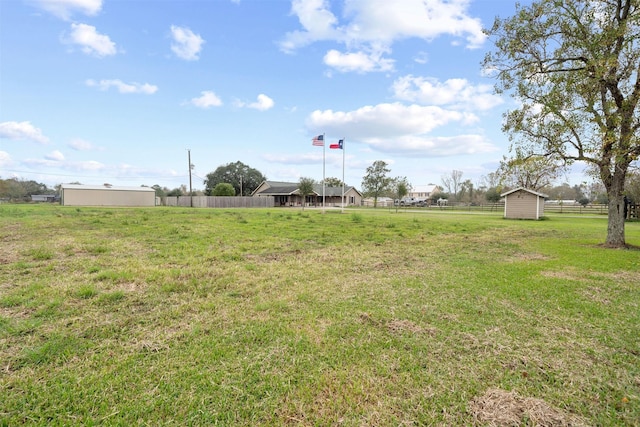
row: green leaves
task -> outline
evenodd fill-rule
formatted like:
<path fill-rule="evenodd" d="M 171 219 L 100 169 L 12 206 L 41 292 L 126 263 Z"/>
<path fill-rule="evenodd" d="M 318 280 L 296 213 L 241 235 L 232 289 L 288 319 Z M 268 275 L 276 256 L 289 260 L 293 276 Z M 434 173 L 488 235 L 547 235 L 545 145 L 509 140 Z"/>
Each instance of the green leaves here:
<path fill-rule="evenodd" d="M 483 63 L 485 69 L 496 70 L 497 80 L 496 91 L 510 93 L 521 106 L 507 113 L 503 129 L 509 136 L 517 160 L 520 148 L 529 155 L 550 156 L 565 163 L 581 161 L 596 169 L 606 188 L 612 206 L 620 204 L 627 171 L 640 151 L 640 73 L 638 67 L 640 60 L 640 9 L 636 0 L 623 0 L 616 2 L 601 0 L 586 1 L 576 0 L 538 0 L 527 6 L 518 5 L 515 16 L 496 20 L 489 34 L 496 37 L 495 50 L 487 54 Z M 606 242 L 612 246 L 624 246 L 624 221 L 616 206 L 609 211 L 609 230 Z"/>

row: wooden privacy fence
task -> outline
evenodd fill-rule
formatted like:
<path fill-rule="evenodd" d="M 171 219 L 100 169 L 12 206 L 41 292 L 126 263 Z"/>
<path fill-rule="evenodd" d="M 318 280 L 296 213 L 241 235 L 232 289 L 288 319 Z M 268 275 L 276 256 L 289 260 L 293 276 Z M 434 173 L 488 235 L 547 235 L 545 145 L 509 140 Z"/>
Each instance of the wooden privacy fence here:
<path fill-rule="evenodd" d="M 274 207 L 274 197 L 270 196 L 261 197 L 239 196 L 235 197 L 211 196 L 174 196 L 172 197 L 166 197 L 162 198 L 162 205 L 167 206 L 193 207 L 206 208 L 238 208 L 240 207 L 247 208 L 266 207 L 264 208 Z"/>

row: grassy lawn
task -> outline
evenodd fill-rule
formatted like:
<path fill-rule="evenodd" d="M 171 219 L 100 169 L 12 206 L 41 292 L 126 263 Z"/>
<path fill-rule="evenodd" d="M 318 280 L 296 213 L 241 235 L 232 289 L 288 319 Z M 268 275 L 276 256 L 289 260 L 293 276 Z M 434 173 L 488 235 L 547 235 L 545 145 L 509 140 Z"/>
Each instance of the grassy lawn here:
<path fill-rule="evenodd" d="M 374 210 L 344 212 L 282 209 L 228 210 L 173 208 L 115 209 L 0 204 L 0 425 L 296 425 L 331 426 L 469 425 L 634 426 L 640 419 L 640 251 L 603 249 L 607 219 L 552 216 L 546 221 L 506 221 L 500 213 L 476 214 Z M 627 242 L 640 247 L 640 223 L 627 223 Z"/>

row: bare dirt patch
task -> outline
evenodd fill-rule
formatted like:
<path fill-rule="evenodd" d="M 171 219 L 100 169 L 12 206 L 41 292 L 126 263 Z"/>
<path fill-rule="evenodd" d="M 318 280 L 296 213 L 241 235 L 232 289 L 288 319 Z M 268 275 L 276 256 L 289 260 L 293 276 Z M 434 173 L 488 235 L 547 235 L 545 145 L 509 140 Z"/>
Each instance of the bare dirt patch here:
<path fill-rule="evenodd" d="M 640 284 L 640 276 L 635 271 L 623 270 L 618 272 L 610 273 L 600 273 L 596 274 L 595 273 L 596 277 L 601 277 L 605 279 L 609 279 L 618 282 L 628 282 L 636 285 Z"/>
<path fill-rule="evenodd" d="M 5 264 L 10 264 L 16 262 L 20 259 L 20 253 L 21 246 L 19 243 L 15 243 L 10 239 L 6 239 L 2 236 L 2 245 L 0 245 L 0 265 Z"/>
<path fill-rule="evenodd" d="M 565 270 L 561 271 L 542 271 L 540 274 L 545 277 L 549 278 L 566 280 L 577 281 L 582 280 L 578 273 L 570 270 Z"/>
<path fill-rule="evenodd" d="M 384 327 L 389 333 L 396 334 L 425 334 L 433 336 L 437 333 L 436 328 L 428 327 L 424 327 L 412 321 L 404 319 L 394 319 L 387 321 L 382 321 L 374 319 L 369 313 L 361 313 L 359 316 L 359 320 L 364 323 L 379 327 Z"/>
<path fill-rule="evenodd" d="M 584 289 L 582 293 L 585 297 L 595 302 L 606 305 L 612 302 L 605 296 L 607 295 L 603 289 L 595 286 L 591 286 Z"/>
<path fill-rule="evenodd" d="M 523 397 L 512 391 L 510 392 L 499 389 L 488 389 L 484 395 L 471 400 L 470 410 L 477 425 L 485 425 L 499 427 L 529 425 L 551 427 L 562 427 L 587 426 L 580 419 L 553 407 L 541 399 Z"/>
<path fill-rule="evenodd" d="M 386 325 L 387 329 L 392 333 L 402 333 L 421 334 L 425 333 L 431 335 L 435 335 L 436 331 L 435 328 L 425 328 L 411 321 L 407 320 L 391 320 Z"/>
<path fill-rule="evenodd" d="M 513 262 L 520 262 L 541 261 L 545 261 L 551 259 L 549 256 L 543 254 L 537 253 L 516 253 L 509 259 Z"/>
<path fill-rule="evenodd" d="M 134 282 L 125 282 L 118 284 L 113 290 L 125 292 L 127 293 L 142 292 L 143 290 L 141 285 Z"/>
<path fill-rule="evenodd" d="M 625 270 L 609 273 L 590 271 L 582 271 L 568 267 L 561 271 L 553 271 L 551 270 L 543 271 L 539 273 L 545 277 L 569 280 L 580 281 L 589 280 L 593 281 L 604 280 L 611 280 L 617 282 L 630 282 L 636 284 L 640 284 L 640 278 L 636 272 Z"/>

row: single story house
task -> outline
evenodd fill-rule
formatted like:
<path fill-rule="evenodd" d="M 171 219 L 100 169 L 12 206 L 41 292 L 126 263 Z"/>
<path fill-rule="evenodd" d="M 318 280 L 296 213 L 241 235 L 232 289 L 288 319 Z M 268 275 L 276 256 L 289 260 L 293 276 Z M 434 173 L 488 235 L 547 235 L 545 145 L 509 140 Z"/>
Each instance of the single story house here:
<path fill-rule="evenodd" d="M 73 184 L 61 184 L 60 196 L 61 204 L 65 206 L 126 206 L 130 207 L 149 206 L 156 206 L 156 198 L 155 189 L 148 187 L 133 187 L 113 186 L 109 184 L 105 184 L 102 186 L 97 186 Z"/>
<path fill-rule="evenodd" d="M 520 187 L 501 194 L 505 202 L 505 209 L 504 217 L 508 219 L 540 219 L 544 214 L 545 199 L 547 195 L 526 188 Z"/>
<path fill-rule="evenodd" d="M 303 201 L 298 188 L 298 183 L 272 181 L 263 181 L 252 193 L 252 197 L 259 197 L 270 196 L 274 197 L 274 206 L 302 206 Z M 342 187 L 333 187 L 325 186 L 324 191 L 325 206 L 334 206 L 338 207 L 342 206 Z M 362 194 L 352 186 L 345 186 L 345 206 L 360 206 L 362 202 Z M 305 206 L 322 206 L 323 192 L 323 188 L 322 184 L 314 184 L 313 189 L 315 191 L 304 200 Z"/>

